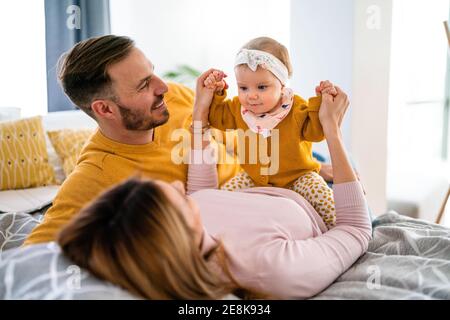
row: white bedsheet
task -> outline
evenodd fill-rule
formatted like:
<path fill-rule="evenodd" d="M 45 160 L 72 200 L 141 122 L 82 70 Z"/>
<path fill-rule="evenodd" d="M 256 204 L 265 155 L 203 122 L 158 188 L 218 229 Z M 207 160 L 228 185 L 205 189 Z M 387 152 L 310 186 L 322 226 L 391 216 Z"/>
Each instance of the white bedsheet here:
<path fill-rule="evenodd" d="M 52 186 L 49 186 L 29 189 L 1 191 L 0 194 L 0 212 L 21 212 L 28 213 L 36 211 L 50 204 L 55 197 L 59 188 L 56 184 Z"/>

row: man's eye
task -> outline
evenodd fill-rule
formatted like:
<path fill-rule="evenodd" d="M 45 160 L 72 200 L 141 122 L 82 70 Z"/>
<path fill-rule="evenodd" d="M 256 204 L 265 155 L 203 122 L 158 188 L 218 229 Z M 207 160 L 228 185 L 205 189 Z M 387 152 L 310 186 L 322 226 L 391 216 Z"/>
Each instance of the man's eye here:
<path fill-rule="evenodd" d="M 140 89 L 141 90 L 147 89 L 149 86 L 149 82 L 147 79 L 144 84 Z"/>

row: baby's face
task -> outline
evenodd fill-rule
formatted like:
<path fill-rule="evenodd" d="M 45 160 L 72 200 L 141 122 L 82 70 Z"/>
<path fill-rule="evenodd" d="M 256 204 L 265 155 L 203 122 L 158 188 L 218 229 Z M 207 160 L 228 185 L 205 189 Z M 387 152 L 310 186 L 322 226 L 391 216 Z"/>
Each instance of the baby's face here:
<path fill-rule="evenodd" d="M 246 65 L 240 65 L 235 68 L 235 72 L 238 88 L 239 99 L 242 106 L 256 114 L 266 113 L 272 110 L 278 106 L 281 99 L 282 85 L 280 81 L 269 71 L 260 67 L 254 72 Z"/>

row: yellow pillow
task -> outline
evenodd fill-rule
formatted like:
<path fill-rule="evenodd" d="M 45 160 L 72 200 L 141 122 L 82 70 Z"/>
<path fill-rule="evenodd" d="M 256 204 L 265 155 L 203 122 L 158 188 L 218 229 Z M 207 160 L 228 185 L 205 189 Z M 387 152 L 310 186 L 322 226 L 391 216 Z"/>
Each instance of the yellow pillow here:
<path fill-rule="evenodd" d="M 63 164 L 63 169 L 66 177 L 73 171 L 76 165 L 78 157 L 84 145 L 88 139 L 93 133 L 95 131 L 87 129 L 83 130 L 65 129 L 54 131 L 48 131 L 47 133 L 54 148 L 56 152 L 61 159 Z"/>
<path fill-rule="evenodd" d="M 48 162 L 48 156 L 46 146 L 44 131 L 42 125 L 42 118 L 40 116 L 11 122 L 4 122 L 0 123 L 0 190 L 23 189 L 49 185 L 56 183 L 54 172 L 52 167 Z"/>

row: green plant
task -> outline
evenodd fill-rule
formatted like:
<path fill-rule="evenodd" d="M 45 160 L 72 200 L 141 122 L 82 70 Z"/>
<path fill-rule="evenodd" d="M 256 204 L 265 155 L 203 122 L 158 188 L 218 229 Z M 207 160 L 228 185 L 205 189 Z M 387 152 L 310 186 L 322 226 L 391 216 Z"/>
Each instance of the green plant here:
<path fill-rule="evenodd" d="M 162 76 L 164 80 L 171 81 L 183 84 L 193 89 L 195 88 L 195 84 L 198 77 L 200 76 L 201 72 L 187 65 L 178 65 L 175 70 L 170 70 L 163 74 Z"/>

